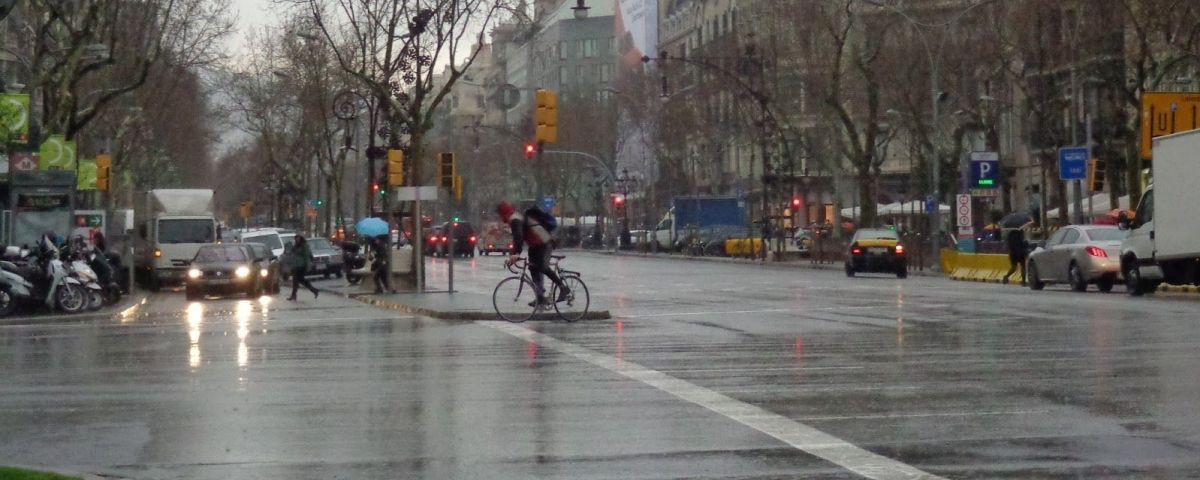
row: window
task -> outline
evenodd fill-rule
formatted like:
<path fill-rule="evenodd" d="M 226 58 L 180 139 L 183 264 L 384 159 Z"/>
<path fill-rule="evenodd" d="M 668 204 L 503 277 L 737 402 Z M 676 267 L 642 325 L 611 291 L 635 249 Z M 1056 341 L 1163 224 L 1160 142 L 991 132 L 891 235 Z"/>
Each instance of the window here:
<path fill-rule="evenodd" d="M 559 67 L 559 85 L 562 86 L 568 85 L 570 82 L 570 74 L 569 67 Z"/>
<path fill-rule="evenodd" d="M 158 224 L 158 242 L 164 244 L 195 243 L 211 243 L 216 240 L 215 231 L 215 221 L 205 219 L 178 219 L 176 220 L 160 220 Z"/>
<path fill-rule="evenodd" d="M 567 41 L 560 41 L 558 47 L 559 53 L 558 57 L 561 61 L 569 58 L 568 49 L 568 45 L 569 45 Z"/>
<path fill-rule="evenodd" d="M 722 29 L 723 33 L 728 33 L 730 30 L 729 20 L 728 13 L 722 15 Z"/>
<path fill-rule="evenodd" d="M 1063 238 L 1062 241 L 1063 244 L 1073 244 L 1077 243 L 1080 235 L 1078 230 L 1074 229 L 1069 229 Z"/>
<path fill-rule="evenodd" d="M 579 41 L 581 54 L 582 58 L 592 58 L 597 56 L 597 39 L 585 39 Z"/>
<path fill-rule="evenodd" d="M 1047 246 L 1052 246 L 1056 245 L 1061 244 L 1063 239 L 1067 232 L 1067 229 L 1060 229 L 1055 232 L 1047 242 Z"/>
<path fill-rule="evenodd" d="M 1135 218 L 1139 224 L 1144 224 L 1153 221 L 1153 192 L 1152 190 L 1145 193 L 1138 206 L 1136 213 Z"/>

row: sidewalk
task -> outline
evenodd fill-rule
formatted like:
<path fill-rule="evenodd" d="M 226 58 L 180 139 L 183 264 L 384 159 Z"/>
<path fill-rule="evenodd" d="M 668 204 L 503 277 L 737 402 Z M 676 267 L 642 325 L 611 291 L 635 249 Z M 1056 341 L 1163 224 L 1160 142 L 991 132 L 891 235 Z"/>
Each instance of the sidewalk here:
<path fill-rule="evenodd" d="M 318 289 L 347 298 L 354 299 L 381 308 L 444 320 L 472 321 L 481 320 L 504 320 L 495 312 L 491 296 L 477 293 L 459 292 L 451 294 L 444 291 L 423 293 L 409 292 L 375 295 L 360 284 L 356 286 L 329 286 L 317 285 Z M 609 310 L 589 310 L 582 320 L 603 320 L 612 318 Z M 531 319 L 551 321 L 560 320 L 556 312 L 552 311 L 537 314 Z"/>
<path fill-rule="evenodd" d="M 690 256 L 679 254 L 649 253 L 625 251 L 597 250 L 573 250 L 581 252 L 605 255 L 638 257 L 690 261 L 752 265 L 770 268 L 805 269 L 835 271 L 843 271 L 844 267 L 841 263 L 814 263 L 807 259 L 787 261 L 775 261 L 765 262 L 758 260 L 743 258 L 700 256 Z M 946 278 L 942 273 L 926 270 L 919 270 L 909 269 L 909 276 L 936 277 Z"/>

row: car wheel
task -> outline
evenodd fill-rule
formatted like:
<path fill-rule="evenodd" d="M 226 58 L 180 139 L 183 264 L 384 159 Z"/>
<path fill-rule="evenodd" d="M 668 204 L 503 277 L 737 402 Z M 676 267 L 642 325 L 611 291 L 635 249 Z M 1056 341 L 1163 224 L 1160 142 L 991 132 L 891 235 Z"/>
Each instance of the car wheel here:
<path fill-rule="evenodd" d="M 1044 289 L 1045 283 L 1039 277 L 1037 268 L 1035 263 L 1029 262 L 1027 268 L 1028 284 L 1031 290 L 1038 291 Z"/>
<path fill-rule="evenodd" d="M 340 270 L 338 270 L 334 275 L 336 276 L 334 277 L 340 279 L 343 278 L 343 272 Z"/>
<path fill-rule="evenodd" d="M 187 301 L 195 301 L 199 300 L 203 297 L 198 289 L 190 287 L 186 287 L 185 292 L 185 297 Z"/>
<path fill-rule="evenodd" d="M 897 272 L 896 274 L 898 279 L 903 279 L 907 278 L 908 274 L 907 268 L 906 266 L 902 266 Z"/>
<path fill-rule="evenodd" d="M 848 264 L 845 267 L 845 272 L 847 277 L 853 277 L 855 276 L 855 272 L 853 268 L 853 267 Z"/>
<path fill-rule="evenodd" d="M 1088 285 L 1086 281 L 1083 277 L 1082 271 L 1076 263 L 1072 262 L 1068 271 L 1068 278 L 1071 289 L 1077 292 L 1083 292 L 1087 290 Z"/>
<path fill-rule="evenodd" d="M 1140 296 L 1144 294 L 1143 283 L 1140 273 L 1140 269 L 1136 265 L 1136 260 L 1130 260 L 1125 262 L 1126 264 L 1124 274 L 1126 282 L 1127 293 L 1132 296 Z"/>
<path fill-rule="evenodd" d="M 330 272 L 326 271 L 323 275 L 323 279 L 330 279 L 332 275 L 331 274 Z"/>
<path fill-rule="evenodd" d="M 1097 283 L 1097 287 L 1100 291 L 1104 293 L 1108 293 L 1112 291 L 1115 282 L 1113 278 L 1109 277 L 1101 278 Z"/>

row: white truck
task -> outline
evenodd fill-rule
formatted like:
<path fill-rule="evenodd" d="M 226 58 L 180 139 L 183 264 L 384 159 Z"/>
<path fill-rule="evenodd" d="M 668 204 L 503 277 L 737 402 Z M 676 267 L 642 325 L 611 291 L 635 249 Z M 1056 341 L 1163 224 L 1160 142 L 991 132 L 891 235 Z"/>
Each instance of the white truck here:
<path fill-rule="evenodd" d="M 162 286 L 183 283 L 188 266 L 201 246 L 217 242 L 219 237 L 218 226 L 213 207 L 214 191 L 209 189 L 156 189 L 146 193 L 145 208 L 136 210 L 140 217 L 137 221 L 138 237 L 135 248 L 135 266 L 140 280 L 148 289 L 157 290 Z"/>
<path fill-rule="evenodd" d="M 1121 245 L 1121 265 L 1128 292 L 1134 296 L 1155 291 L 1160 283 L 1181 284 L 1200 283 L 1200 219 L 1195 210 L 1200 202 L 1200 129 L 1156 138 L 1153 144 L 1153 183 L 1144 194 L 1132 219 L 1122 217 L 1119 225 L 1130 232 Z"/>

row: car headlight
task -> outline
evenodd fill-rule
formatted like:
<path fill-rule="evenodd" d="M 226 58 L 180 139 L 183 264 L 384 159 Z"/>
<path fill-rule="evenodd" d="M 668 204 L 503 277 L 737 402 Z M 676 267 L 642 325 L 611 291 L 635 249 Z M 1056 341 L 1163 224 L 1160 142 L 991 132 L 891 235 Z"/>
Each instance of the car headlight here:
<path fill-rule="evenodd" d="M 192 279 L 197 279 L 201 277 L 202 276 L 202 272 L 198 269 L 192 268 L 194 269 L 190 269 L 187 273 L 188 277 Z"/>
<path fill-rule="evenodd" d="M 240 266 L 235 271 L 235 276 L 238 278 L 244 278 L 250 276 L 250 269 L 245 266 Z"/>
<path fill-rule="evenodd" d="M 265 278 L 269 276 L 269 270 L 267 269 L 261 269 L 260 272 L 260 276 Z"/>

